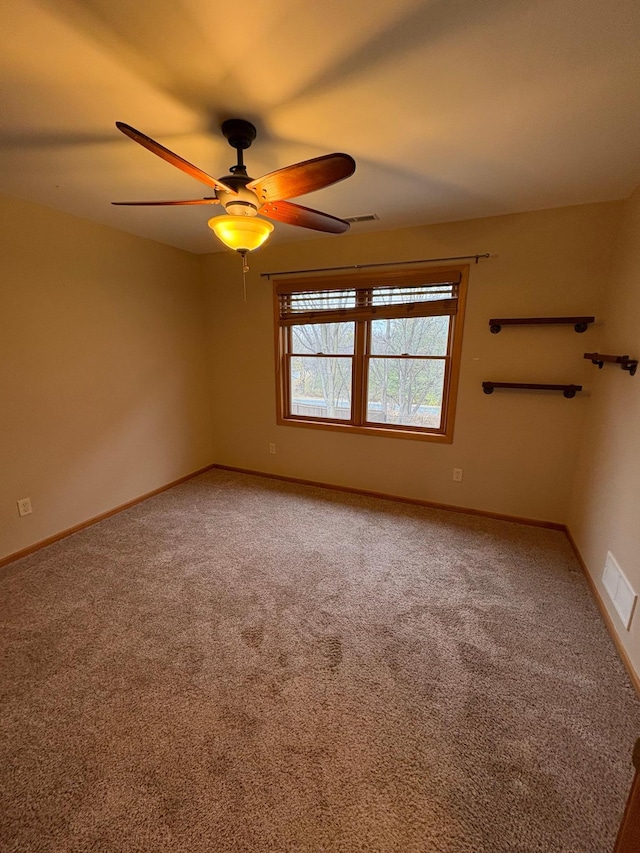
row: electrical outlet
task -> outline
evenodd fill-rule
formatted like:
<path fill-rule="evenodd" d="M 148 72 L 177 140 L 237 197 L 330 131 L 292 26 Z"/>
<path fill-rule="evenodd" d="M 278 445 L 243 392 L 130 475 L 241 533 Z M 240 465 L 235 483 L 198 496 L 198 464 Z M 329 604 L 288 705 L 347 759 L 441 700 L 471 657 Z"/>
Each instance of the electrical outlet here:
<path fill-rule="evenodd" d="M 32 510 L 30 498 L 25 498 L 17 501 L 17 505 L 19 514 L 22 517 L 32 513 Z"/>
<path fill-rule="evenodd" d="M 453 471 L 453 481 L 458 482 L 462 482 L 463 478 L 463 469 L 459 468 L 454 468 Z"/>
<path fill-rule="evenodd" d="M 269 453 L 271 454 L 275 454 L 276 452 L 276 447 L 275 443 L 270 443 L 269 446 Z"/>

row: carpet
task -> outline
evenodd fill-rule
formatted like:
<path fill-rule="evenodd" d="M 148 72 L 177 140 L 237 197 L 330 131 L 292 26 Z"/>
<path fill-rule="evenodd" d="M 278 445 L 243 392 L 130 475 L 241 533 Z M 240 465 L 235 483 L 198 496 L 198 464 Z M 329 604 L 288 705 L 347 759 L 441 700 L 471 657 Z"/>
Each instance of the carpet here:
<path fill-rule="evenodd" d="M 0 738 L 0 848 L 7 853 L 139 853 L 313 853 L 468 853 L 606 853 L 611 850 L 633 774 L 629 755 L 640 730 L 640 707 L 567 541 L 562 532 L 213 470 L 4 568 L 0 576 L 2 615 Z"/>

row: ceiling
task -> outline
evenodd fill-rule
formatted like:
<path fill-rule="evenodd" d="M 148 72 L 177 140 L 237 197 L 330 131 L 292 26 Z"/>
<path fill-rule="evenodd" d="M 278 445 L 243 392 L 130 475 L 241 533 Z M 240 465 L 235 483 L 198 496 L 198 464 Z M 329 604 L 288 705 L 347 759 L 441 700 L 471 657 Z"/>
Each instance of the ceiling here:
<path fill-rule="evenodd" d="M 640 3 L 631 0 L 441 0 L 248 0 L 244 3 L 205 0 L 0 0 L 0 191 L 196 253 L 222 250 L 205 223 L 219 208 L 205 206 L 150 208 L 112 207 L 110 201 L 197 198 L 212 192 L 122 135 L 114 126 L 116 119 L 133 125 L 217 178 L 226 174 L 236 155 L 219 131 L 222 119 L 246 117 L 258 127 L 258 139 L 244 157 L 253 178 L 301 160 L 340 150 L 356 158 L 357 172 L 348 180 L 298 200 L 339 217 L 376 213 L 380 221 L 351 226 L 357 232 L 463 219 L 627 197 L 640 182 Z M 277 223 L 273 240 L 282 242 L 319 236 L 317 232 Z"/>

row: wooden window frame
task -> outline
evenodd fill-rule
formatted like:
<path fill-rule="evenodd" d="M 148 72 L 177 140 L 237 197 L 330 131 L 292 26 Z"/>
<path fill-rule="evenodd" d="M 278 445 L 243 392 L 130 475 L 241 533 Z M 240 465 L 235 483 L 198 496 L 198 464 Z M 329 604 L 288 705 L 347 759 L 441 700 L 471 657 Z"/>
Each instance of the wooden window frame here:
<path fill-rule="evenodd" d="M 343 275 L 278 279 L 273 282 L 275 338 L 277 424 L 282 425 L 446 443 L 452 443 L 459 378 L 469 264 L 443 267 L 368 273 L 364 271 Z M 445 371 L 441 423 L 439 428 L 433 428 L 366 422 L 368 365 L 373 356 L 370 351 L 371 320 L 376 319 L 450 315 L 448 350 L 445 356 L 395 355 L 388 358 L 421 358 L 432 361 L 440 358 L 445 361 Z M 302 325 L 301 320 L 307 323 L 328 322 L 354 322 L 354 353 L 343 357 L 352 359 L 352 417 L 348 420 L 289 414 L 290 390 L 289 360 L 296 354 L 291 352 L 292 326 Z M 377 289 L 393 287 L 437 286 L 454 283 L 453 298 L 415 304 L 410 309 L 406 303 L 372 307 L 372 294 Z M 285 308 L 287 295 L 333 290 L 356 290 L 357 300 L 355 308 L 309 311 L 287 314 Z M 364 291 L 369 293 L 369 301 L 361 302 Z"/>

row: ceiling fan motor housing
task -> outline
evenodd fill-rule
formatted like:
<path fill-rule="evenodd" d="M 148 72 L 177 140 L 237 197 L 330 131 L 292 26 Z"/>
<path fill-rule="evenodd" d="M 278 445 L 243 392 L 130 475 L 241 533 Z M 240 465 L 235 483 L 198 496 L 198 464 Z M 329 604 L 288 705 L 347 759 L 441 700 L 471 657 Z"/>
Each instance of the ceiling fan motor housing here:
<path fill-rule="evenodd" d="M 259 204 L 258 198 L 255 192 L 246 188 L 246 184 L 252 180 L 243 169 L 243 173 L 235 172 L 220 179 L 225 184 L 236 191 L 237 195 L 226 192 L 220 189 L 215 189 L 215 194 L 224 207 L 227 214 L 237 216 L 239 215 L 252 216 L 256 215 Z"/>

